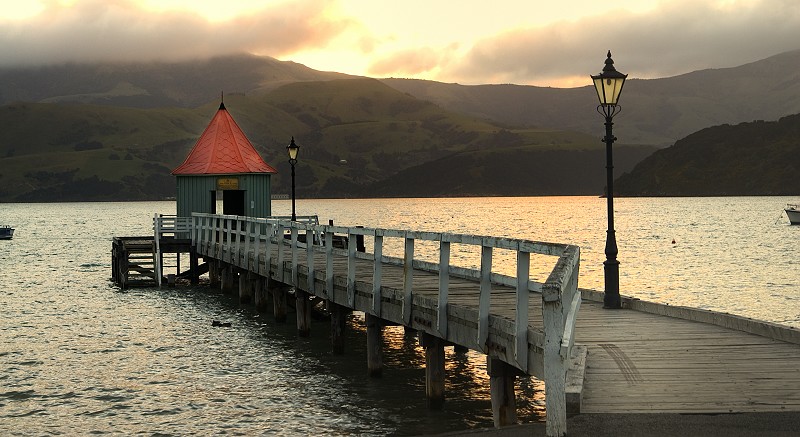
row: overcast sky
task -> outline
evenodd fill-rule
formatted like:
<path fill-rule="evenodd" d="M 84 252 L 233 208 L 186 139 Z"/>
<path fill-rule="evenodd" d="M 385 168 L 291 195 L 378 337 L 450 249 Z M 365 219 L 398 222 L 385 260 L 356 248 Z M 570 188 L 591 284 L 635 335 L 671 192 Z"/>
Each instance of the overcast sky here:
<path fill-rule="evenodd" d="M 617 69 L 636 78 L 666 77 L 706 68 L 732 67 L 800 48 L 800 0 L 615 0 L 611 2 L 580 0 L 199 0 L 0 0 L 0 66 L 96 61 L 184 60 L 244 51 L 302 63 L 314 69 L 377 77 L 419 78 L 466 84 L 509 83 L 564 87 L 589 85 L 588 75 L 601 71 L 607 50 L 612 50 Z"/>

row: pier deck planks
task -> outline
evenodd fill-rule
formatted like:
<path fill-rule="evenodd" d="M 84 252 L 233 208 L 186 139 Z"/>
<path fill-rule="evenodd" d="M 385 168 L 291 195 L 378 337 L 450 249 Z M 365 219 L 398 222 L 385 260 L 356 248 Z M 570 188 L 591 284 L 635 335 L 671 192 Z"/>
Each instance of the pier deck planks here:
<path fill-rule="evenodd" d="M 584 300 L 578 317 L 576 342 L 588 346 L 588 353 L 581 411 L 588 413 L 712 413 L 778 411 L 800 411 L 800 346 L 718 326 L 625 309 L 604 311 L 601 304 Z"/>

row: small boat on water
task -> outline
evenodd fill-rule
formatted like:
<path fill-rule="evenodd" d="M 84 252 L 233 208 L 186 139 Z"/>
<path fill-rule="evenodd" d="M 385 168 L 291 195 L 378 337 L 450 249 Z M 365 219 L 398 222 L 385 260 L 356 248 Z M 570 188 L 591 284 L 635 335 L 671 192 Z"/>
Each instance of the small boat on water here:
<path fill-rule="evenodd" d="M 789 219 L 791 225 L 800 225 L 800 204 L 788 204 L 785 209 L 785 211 Z"/>
<path fill-rule="evenodd" d="M 12 239 L 14 232 L 15 229 L 7 225 L 4 225 L 0 226 L 0 240 L 8 240 Z"/>

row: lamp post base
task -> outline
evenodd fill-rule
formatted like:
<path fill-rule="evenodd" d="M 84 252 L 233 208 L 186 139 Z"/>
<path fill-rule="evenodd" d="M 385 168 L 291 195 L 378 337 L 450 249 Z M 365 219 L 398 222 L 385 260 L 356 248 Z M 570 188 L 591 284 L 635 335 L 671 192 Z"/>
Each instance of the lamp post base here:
<path fill-rule="evenodd" d="M 621 299 L 619 291 L 619 261 L 615 260 L 606 260 L 604 263 L 605 288 L 603 309 L 621 309 Z"/>

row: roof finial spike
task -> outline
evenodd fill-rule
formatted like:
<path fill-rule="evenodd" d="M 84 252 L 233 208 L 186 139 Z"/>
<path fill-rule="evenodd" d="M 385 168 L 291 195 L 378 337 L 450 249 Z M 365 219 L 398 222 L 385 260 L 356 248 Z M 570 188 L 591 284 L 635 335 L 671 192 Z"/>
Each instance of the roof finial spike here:
<path fill-rule="evenodd" d="M 222 110 L 226 109 L 224 103 L 224 92 L 221 91 L 221 101 L 219 109 Z"/>

